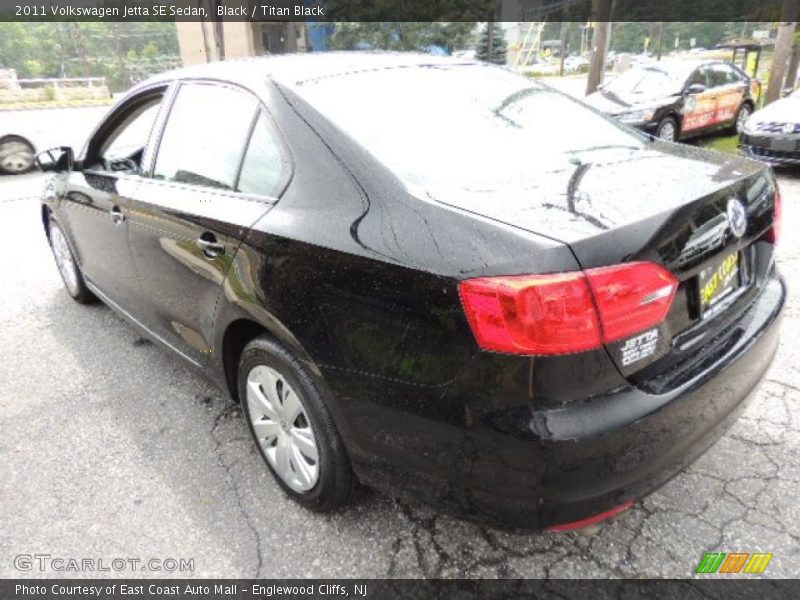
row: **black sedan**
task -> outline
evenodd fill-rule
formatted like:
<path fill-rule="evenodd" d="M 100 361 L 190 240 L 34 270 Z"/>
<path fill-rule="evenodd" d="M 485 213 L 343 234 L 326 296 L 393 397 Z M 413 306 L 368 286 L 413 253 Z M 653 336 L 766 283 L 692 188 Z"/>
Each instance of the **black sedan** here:
<path fill-rule="evenodd" d="M 740 150 L 745 155 L 775 165 L 800 165 L 800 91 L 796 91 L 787 97 L 772 103 L 752 115 L 744 125 L 740 137 Z"/>
<path fill-rule="evenodd" d="M 736 66 L 723 61 L 672 60 L 629 69 L 585 99 L 588 104 L 628 124 L 668 141 L 684 139 L 726 130 L 737 132 L 753 112 L 761 85 Z"/>
<path fill-rule="evenodd" d="M 163 75 L 136 86 L 101 122 L 78 158 L 66 147 L 39 155 L 40 167 L 58 172 L 46 190 L 41 219 L 67 290 L 79 303 L 100 299 L 226 389 L 241 404 L 257 448 L 285 493 L 309 508 L 326 511 L 345 503 L 358 483 L 420 496 L 466 514 L 529 528 L 579 527 L 619 512 L 662 484 L 706 450 L 738 416 L 773 359 L 786 292 L 774 261 L 779 196 L 771 170 L 753 161 L 662 142 L 640 134 L 539 83 L 491 65 L 418 55 L 322 54 L 211 64 Z M 554 113 L 576 126 L 564 129 Z"/>

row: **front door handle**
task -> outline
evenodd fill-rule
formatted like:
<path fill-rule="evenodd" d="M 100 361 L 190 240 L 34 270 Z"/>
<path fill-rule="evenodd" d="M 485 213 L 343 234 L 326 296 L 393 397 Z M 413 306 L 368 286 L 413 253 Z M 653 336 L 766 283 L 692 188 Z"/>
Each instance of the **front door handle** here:
<path fill-rule="evenodd" d="M 212 259 L 222 255 L 225 253 L 225 247 L 223 243 L 218 242 L 217 238 L 211 232 L 205 232 L 201 237 L 196 240 L 197 247 L 201 249 L 207 258 Z"/>
<path fill-rule="evenodd" d="M 122 212 L 119 206 L 114 205 L 110 212 L 113 221 L 115 225 L 119 225 L 123 223 L 126 217 Z"/>

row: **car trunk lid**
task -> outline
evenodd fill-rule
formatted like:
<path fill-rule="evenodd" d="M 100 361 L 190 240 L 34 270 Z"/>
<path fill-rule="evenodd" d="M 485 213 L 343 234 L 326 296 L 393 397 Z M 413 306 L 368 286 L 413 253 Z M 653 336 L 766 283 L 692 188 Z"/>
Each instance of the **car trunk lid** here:
<path fill-rule="evenodd" d="M 675 369 L 698 342 L 719 337 L 733 318 L 746 310 L 771 262 L 772 244 L 756 243 L 773 222 L 775 184 L 770 172 L 752 161 L 686 146 L 657 142 L 642 148 L 603 149 L 578 155 L 562 167 L 522 174 L 516 182 L 495 188 L 454 193 L 429 192 L 436 200 L 567 243 L 583 269 L 647 260 L 665 266 L 679 281 L 679 288 L 666 319 L 660 326 L 606 346 L 610 356 L 624 377 L 644 386 L 660 371 Z M 742 208 L 734 217 L 746 219 L 742 231 L 732 231 L 730 212 Z"/>

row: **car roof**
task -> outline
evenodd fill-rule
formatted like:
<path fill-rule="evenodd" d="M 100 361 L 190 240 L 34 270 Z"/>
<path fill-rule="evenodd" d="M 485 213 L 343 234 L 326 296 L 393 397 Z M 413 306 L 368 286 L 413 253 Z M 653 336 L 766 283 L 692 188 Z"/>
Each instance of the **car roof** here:
<path fill-rule="evenodd" d="M 640 69 L 652 69 L 661 70 L 671 74 L 680 75 L 688 75 L 698 68 L 706 65 L 721 64 L 719 63 L 730 65 L 728 62 L 717 59 L 671 59 L 673 60 L 660 61 L 638 65 L 631 68 Z"/>
<path fill-rule="evenodd" d="M 141 83 L 138 87 L 143 87 L 154 83 L 188 79 L 216 79 L 249 86 L 260 84 L 270 79 L 289 86 L 295 86 L 325 78 L 344 76 L 350 74 L 368 71 L 416 66 L 473 65 L 485 64 L 473 60 L 444 57 L 418 53 L 382 52 L 321 52 L 317 53 L 286 54 L 219 61 L 172 70 L 155 76 Z"/>

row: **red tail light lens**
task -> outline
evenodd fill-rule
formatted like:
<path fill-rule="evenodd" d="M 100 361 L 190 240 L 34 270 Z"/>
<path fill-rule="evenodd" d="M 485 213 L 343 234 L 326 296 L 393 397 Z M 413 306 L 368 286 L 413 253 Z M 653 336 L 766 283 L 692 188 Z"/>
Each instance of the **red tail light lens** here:
<path fill-rule="evenodd" d="M 782 216 L 782 199 L 779 190 L 776 189 L 774 200 L 774 212 L 773 223 L 771 227 L 764 236 L 765 240 L 773 244 L 777 244 L 780 236 L 780 232 Z"/>
<path fill-rule="evenodd" d="M 460 293 L 468 321 L 480 347 L 490 351 L 530 355 L 555 355 L 586 351 L 644 330 L 663 321 L 671 305 L 678 281 L 662 267 L 653 263 L 631 263 L 625 265 L 549 275 L 505 276 L 465 280 L 460 285 Z"/>
<path fill-rule="evenodd" d="M 657 264 L 641 262 L 589 270 L 586 274 L 594 294 L 601 320 L 605 343 L 614 342 L 645 330 L 663 322 L 672 304 L 678 284 L 677 280 L 669 271 Z"/>

